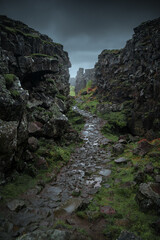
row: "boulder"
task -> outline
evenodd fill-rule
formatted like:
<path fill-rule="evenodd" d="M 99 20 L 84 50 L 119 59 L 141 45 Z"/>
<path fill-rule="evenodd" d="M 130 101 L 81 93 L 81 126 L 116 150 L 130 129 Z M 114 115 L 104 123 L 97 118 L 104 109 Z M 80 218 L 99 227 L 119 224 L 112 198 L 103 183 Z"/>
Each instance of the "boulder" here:
<path fill-rule="evenodd" d="M 154 209 L 157 210 L 160 208 L 160 184 L 158 183 L 154 183 L 150 182 L 148 183 L 142 183 L 140 184 L 138 192 L 136 196 L 136 200 L 138 203 L 141 209 L 145 211 Z"/>

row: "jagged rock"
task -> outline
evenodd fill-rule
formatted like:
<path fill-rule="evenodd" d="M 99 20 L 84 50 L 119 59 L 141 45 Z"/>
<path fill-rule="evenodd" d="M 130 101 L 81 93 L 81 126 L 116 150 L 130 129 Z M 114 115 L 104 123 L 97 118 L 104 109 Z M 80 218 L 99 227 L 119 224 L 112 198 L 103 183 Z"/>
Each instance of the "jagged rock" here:
<path fill-rule="evenodd" d="M 78 94 L 78 93 L 81 89 L 85 88 L 88 81 L 91 80 L 94 82 L 95 75 L 95 71 L 93 67 L 93 69 L 85 69 L 85 73 L 83 68 L 79 68 L 79 70 L 77 72 L 76 78 L 75 89 L 75 93 Z M 85 95 L 84 92 L 83 94 Z"/>
<path fill-rule="evenodd" d="M 35 137 L 31 136 L 33 137 L 29 137 L 28 140 L 29 147 L 32 151 L 36 151 L 37 150 L 39 145 L 38 146 L 38 141 Z"/>
<path fill-rule="evenodd" d="M 10 121 L 8 122 L 0 120 L 0 158 L 0 172 L 4 173 L 6 167 L 6 165 L 8 169 L 10 169 L 12 164 L 13 158 L 17 149 L 17 132 L 18 122 L 16 121 Z"/>
<path fill-rule="evenodd" d="M 160 206 L 160 184 L 158 183 L 154 183 L 151 182 L 147 183 L 142 183 L 140 184 L 138 192 L 136 196 L 136 199 L 142 209 L 142 210 L 146 211 L 147 210 L 156 209 L 158 210 Z"/>
<path fill-rule="evenodd" d="M 12 200 L 12 201 L 7 203 L 7 207 L 12 211 L 18 211 L 24 207 L 25 207 L 25 202 L 23 200 L 19 200 L 15 199 L 16 200 Z"/>
<path fill-rule="evenodd" d="M 159 131 L 160 125 L 160 108 L 159 104 L 160 96 L 160 61 L 159 57 L 160 45 L 160 18 L 143 23 L 134 29 L 134 34 L 131 40 L 127 41 L 126 46 L 120 50 L 104 50 L 98 57 L 98 61 L 95 66 L 95 84 L 98 88 L 98 92 L 105 97 L 106 101 L 111 102 L 111 105 L 115 104 L 121 106 L 121 110 L 125 110 L 126 117 L 128 124 L 127 126 L 133 135 L 142 136 L 146 135 L 149 140 L 155 138 L 155 133 Z M 103 110 L 108 111 L 109 109 Z M 109 108 L 108 104 L 107 108 Z"/>
<path fill-rule="evenodd" d="M 139 237 L 138 237 L 133 233 L 126 231 L 122 231 L 120 235 L 117 240 L 143 240 Z"/>
<path fill-rule="evenodd" d="M 120 144 L 122 143 L 118 143 L 114 145 L 113 146 L 113 152 L 116 154 L 122 154 L 124 151 L 124 145 Z"/>
<path fill-rule="evenodd" d="M 68 127 L 68 119 L 64 114 L 68 108 L 67 97 L 69 93 L 69 71 L 70 63 L 67 52 L 63 51 L 63 45 L 55 43 L 48 36 L 43 35 L 19 21 L 12 20 L 4 16 L 0 16 L 0 56 L 0 116 L 0 139 L 3 143 L 0 151 L 1 155 L 0 160 L 0 177 L 3 171 L 4 176 L 10 171 L 12 162 L 14 162 L 12 168 L 18 168 L 19 159 L 21 159 L 21 171 L 25 169 L 28 171 L 29 167 L 27 166 L 33 158 L 29 156 L 29 151 L 35 151 L 38 147 L 38 143 L 34 137 L 56 138 L 61 137 Z"/>

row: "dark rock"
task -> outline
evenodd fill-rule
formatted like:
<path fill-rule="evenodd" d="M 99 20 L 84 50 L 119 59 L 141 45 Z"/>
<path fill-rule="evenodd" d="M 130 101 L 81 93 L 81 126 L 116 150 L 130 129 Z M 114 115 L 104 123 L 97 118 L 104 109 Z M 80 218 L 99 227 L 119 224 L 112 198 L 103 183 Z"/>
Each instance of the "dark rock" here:
<path fill-rule="evenodd" d="M 152 164 L 153 163 L 147 163 L 149 164 L 145 165 L 144 172 L 148 174 L 150 174 L 154 173 L 154 168 Z"/>
<path fill-rule="evenodd" d="M 152 223 L 151 225 L 155 230 L 157 233 L 160 233 L 160 219 L 158 219 L 158 220 Z"/>
<path fill-rule="evenodd" d="M 36 161 L 36 167 L 39 169 L 48 169 L 48 165 L 46 159 L 43 157 L 38 157 Z"/>
<path fill-rule="evenodd" d="M 38 147 L 38 141 L 32 136 L 50 138 L 55 138 L 60 137 L 66 132 L 69 127 L 67 118 L 63 113 L 67 111 L 67 97 L 69 93 L 69 70 L 70 64 L 67 52 L 63 51 L 63 46 L 54 42 L 48 37 L 43 35 L 19 21 L 15 21 L 4 16 L 0 16 L 0 41 L 1 45 L 0 52 L 0 114 L 0 143 L 1 147 L 0 152 L 0 177 L 2 172 L 4 177 L 12 171 L 11 167 L 19 171 L 28 171 L 32 163 L 33 157 L 29 156 L 29 151 L 35 151 Z M 18 163 L 21 158 L 21 164 Z"/>
<path fill-rule="evenodd" d="M 28 140 L 29 147 L 32 151 L 36 151 L 38 149 L 39 143 L 38 145 L 38 141 L 35 137 L 32 137 L 28 138 Z"/>
<path fill-rule="evenodd" d="M 114 145 L 113 146 L 113 152 L 116 154 L 122 154 L 124 151 L 124 145 L 120 144 L 122 143 L 118 143 Z"/>
<path fill-rule="evenodd" d="M 159 209 L 160 205 L 160 184 L 158 183 L 153 183 L 149 182 L 151 183 L 142 183 L 140 184 L 138 192 L 136 196 L 136 199 L 142 209 L 143 210 L 145 211 L 155 209 Z"/>
<path fill-rule="evenodd" d="M 160 175 L 156 175 L 155 177 L 155 181 L 158 183 L 160 183 Z"/>
<path fill-rule="evenodd" d="M 134 135 L 141 136 L 146 136 L 149 141 L 156 136 L 153 132 L 158 132 L 160 127 L 159 114 L 160 110 L 158 104 L 160 97 L 160 85 L 159 81 L 160 77 L 159 64 L 160 36 L 159 32 L 160 26 L 160 18 L 159 18 L 143 23 L 134 29 L 134 34 L 131 40 L 127 41 L 126 46 L 120 50 L 109 50 L 105 49 L 98 57 L 98 61 L 95 66 L 95 84 L 98 89 L 98 93 L 104 96 L 107 101 L 113 104 L 119 104 L 125 112 L 128 130 Z"/>
<path fill-rule="evenodd" d="M 19 200 L 15 199 L 16 200 L 12 200 L 12 201 L 7 203 L 7 207 L 12 211 L 18 211 L 23 208 L 25 207 L 25 202 L 23 200 Z"/>
<path fill-rule="evenodd" d="M 145 182 L 146 176 L 144 172 L 140 171 L 139 171 L 134 178 L 134 181 L 139 184 Z M 137 170 L 136 169 L 136 171 L 137 171 Z"/>
<path fill-rule="evenodd" d="M 143 240 L 139 237 L 138 237 L 133 233 L 126 231 L 122 231 L 120 235 L 117 240 Z"/>

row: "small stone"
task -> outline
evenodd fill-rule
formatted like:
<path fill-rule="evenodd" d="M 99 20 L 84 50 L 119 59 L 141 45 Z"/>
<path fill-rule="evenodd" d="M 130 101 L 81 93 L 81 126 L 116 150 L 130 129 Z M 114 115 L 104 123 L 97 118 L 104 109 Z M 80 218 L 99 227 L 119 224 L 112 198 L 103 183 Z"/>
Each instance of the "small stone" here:
<path fill-rule="evenodd" d="M 33 133 L 40 132 L 42 129 L 43 124 L 39 122 L 30 122 L 28 126 L 28 131 L 29 133 Z"/>
<path fill-rule="evenodd" d="M 104 206 L 100 208 L 100 212 L 105 214 L 108 215 L 112 215 L 116 213 L 116 211 L 110 206 Z"/>
<path fill-rule="evenodd" d="M 35 151 L 38 149 L 38 140 L 34 137 L 30 137 L 28 138 L 28 142 L 30 149 L 30 150 Z"/>
<path fill-rule="evenodd" d="M 112 171 L 108 169 L 104 169 L 100 171 L 99 174 L 106 177 L 110 176 L 111 172 Z"/>
<path fill-rule="evenodd" d="M 18 200 L 16 199 L 12 201 L 7 203 L 7 207 L 12 211 L 18 211 L 24 207 L 25 207 L 25 202 L 22 200 Z"/>
<path fill-rule="evenodd" d="M 113 161 L 116 163 L 125 163 L 129 160 L 123 157 L 121 157 Z"/>
<path fill-rule="evenodd" d="M 157 209 L 157 211 L 160 207 L 160 184 L 158 183 L 154 183 L 150 182 L 148 183 L 141 183 L 139 187 L 139 190 L 136 196 L 136 199 L 141 208 L 145 211 L 153 209 Z"/>

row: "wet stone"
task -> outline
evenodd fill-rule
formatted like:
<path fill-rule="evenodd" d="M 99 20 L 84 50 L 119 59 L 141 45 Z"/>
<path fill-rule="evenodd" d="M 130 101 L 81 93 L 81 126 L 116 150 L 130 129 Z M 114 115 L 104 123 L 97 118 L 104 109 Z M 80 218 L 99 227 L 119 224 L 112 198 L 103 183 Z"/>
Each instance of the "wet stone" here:
<path fill-rule="evenodd" d="M 115 160 L 113 161 L 118 164 L 119 163 L 125 163 L 129 160 L 123 157 L 121 157 Z"/>
<path fill-rule="evenodd" d="M 112 171 L 108 169 L 104 169 L 100 171 L 99 174 L 106 177 L 110 176 L 111 172 Z"/>

